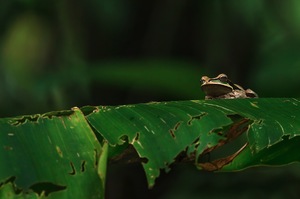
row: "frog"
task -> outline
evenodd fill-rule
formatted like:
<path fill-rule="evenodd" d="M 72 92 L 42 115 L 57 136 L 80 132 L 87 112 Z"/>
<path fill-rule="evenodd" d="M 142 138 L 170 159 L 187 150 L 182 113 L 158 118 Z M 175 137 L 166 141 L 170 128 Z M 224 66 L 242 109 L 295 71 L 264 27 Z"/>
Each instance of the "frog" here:
<path fill-rule="evenodd" d="M 217 76 L 218 77 L 210 78 L 206 76 L 202 76 L 201 81 L 201 88 L 205 94 L 205 99 L 225 99 L 246 98 L 258 98 L 258 96 L 253 90 L 249 89 L 245 89 L 239 85 L 231 82 L 227 75 L 222 73 Z"/>

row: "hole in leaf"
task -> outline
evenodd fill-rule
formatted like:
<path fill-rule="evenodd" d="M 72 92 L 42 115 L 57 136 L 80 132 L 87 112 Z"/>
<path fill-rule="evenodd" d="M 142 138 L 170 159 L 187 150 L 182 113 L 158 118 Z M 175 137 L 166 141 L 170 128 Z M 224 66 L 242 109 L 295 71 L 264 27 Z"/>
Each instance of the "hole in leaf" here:
<path fill-rule="evenodd" d="M 22 192 L 22 189 L 17 187 L 15 183 L 14 183 L 16 179 L 16 177 L 14 176 L 12 176 L 10 177 L 3 182 L 0 182 L 0 188 L 6 184 L 11 183 L 12 186 L 15 193 L 18 194 Z"/>
<path fill-rule="evenodd" d="M 192 122 L 195 120 L 199 120 L 204 116 L 208 114 L 206 113 L 201 113 L 200 115 L 196 115 L 191 117 L 191 118 L 187 123 L 188 125 L 192 125 Z"/>
<path fill-rule="evenodd" d="M 75 175 L 76 173 L 76 172 L 73 162 L 70 162 L 70 164 L 72 171 L 68 173 L 71 175 Z"/>
<path fill-rule="evenodd" d="M 170 129 L 169 132 L 173 138 L 176 138 L 175 133 L 175 131 L 177 131 L 182 122 L 182 121 L 178 122 L 177 122 L 173 129 Z"/>
<path fill-rule="evenodd" d="M 140 158 L 141 162 L 146 164 L 149 160 L 147 159 L 149 158 L 141 157 Z"/>
<path fill-rule="evenodd" d="M 201 154 L 197 160 L 198 163 L 211 162 L 211 156 L 210 152 L 206 152 L 208 153 Z"/>
<path fill-rule="evenodd" d="M 177 123 L 174 128 L 175 131 L 178 130 L 178 129 L 182 122 L 177 122 Z"/>
<path fill-rule="evenodd" d="M 35 184 L 34 184 L 29 187 L 31 189 L 35 192 L 39 194 L 40 196 L 43 193 L 45 193 L 45 196 L 48 196 L 50 193 L 55 192 L 61 191 L 66 189 L 66 186 L 65 186 L 54 184 L 50 182 L 40 182 Z"/>
<path fill-rule="evenodd" d="M 213 146 L 212 145 L 208 143 L 207 145 L 209 146 L 199 157 L 197 161 L 200 166 L 205 170 L 212 171 L 221 169 L 223 166 L 229 163 L 244 149 L 247 144 L 247 135 L 248 134 L 244 133 L 246 129 L 242 128 L 242 129 L 239 133 L 235 132 L 233 127 L 231 127 L 229 131 L 232 131 L 229 133 L 224 133 L 228 135 L 226 137 L 226 141 L 221 139 L 217 145 Z"/>
<path fill-rule="evenodd" d="M 124 150 L 123 151 L 122 153 L 118 153 L 117 155 L 111 157 L 109 161 L 111 165 L 112 164 L 119 163 L 125 164 L 134 163 L 147 163 L 148 161 L 148 159 L 144 157 L 139 157 L 139 156 L 135 149 L 133 145 L 122 145 L 120 149 Z M 124 148 L 125 147 L 127 148 Z"/>
<path fill-rule="evenodd" d="M 16 178 L 15 176 L 12 176 L 10 177 L 6 180 L 5 181 L 0 183 L 0 187 L 4 184 L 6 184 L 10 182 L 15 183 L 13 182 L 17 179 Z"/>
<path fill-rule="evenodd" d="M 244 118 L 245 117 L 240 116 L 242 115 L 234 114 L 227 114 L 226 116 L 232 120 L 233 122 L 237 122 Z"/>
<path fill-rule="evenodd" d="M 41 115 L 39 114 L 34 114 L 36 115 L 31 115 L 23 116 L 19 118 L 14 118 L 8 122 L 11 122 L 9 123 L 15 126 L 17 126 L 25 123 L 26 121 L 37 122 Z"/>
<path fill-rule="evenodd" d="M 169 132 L 174 139 L 175 137 L 174 130 L 172 129 L 170 129 Z"/>
<path fill-rule="evenodd" d="M 138 132 L 135 137 L 134 140 L 134 141 L 138 141 L 139 139 L 140 133 Z"/>
<path fill-rule="evenodd" d="M 86 161 L 84 159 L 81 164 L 81 172 L 84 172 L 85 170 L 85 165 Z"/>
<path fill-rule="evenodd" d="M 204 170 L 208 170 L 212 171 L 221 169 L 225 165 L 231 162 L 247 145 L 247 136 L 246 132 L 247 132 L 252 122 L 251 120 L 241 117 L 238 115 L 227 115 L 234 123 L 221 129 L 216 129 L 211 132 L 215 133 L 221 137 L 217 144 L 213 144 L 207 143 L 207 148 L 201 153 L 200 157 L 208 153 L 211 160 L 202 162 L 201 158 L 198 159 L 198 163 Z"/>
<path fill-rule="evenodd" d="M 238 151 L 233 154 L 222 158 L 207 162 L 202 163 L 198 163 L 198 167 L 199 166 L 203 169 L 207 171 L 214 171 L 219 170 L 224 166 L 228 164 L 233 161 L 234 158 L 238 155 L 245 149 L 248 144 L 249 143 L 245 143 Z"/>
<path fill-rule="evenodd" d="M 195 147 L 196 149 L 199 145 L 200 143 L 199 140 L 200 142 L 200 137 L 199 137 L 192 143 L 196 146 Z"/>
<path fill-rule="evenodd" d="M 94 149 L 94 158 L 95 162 L 94 163 L 96 169 L 98 166 L 98 158 L 99 154 L 97 150 L 98 149 Z"/>
<path fill-rule="evenodd" d="M 69 116 L 73 114 L 74 112 L 74 110 L 65 110 L 61 111 L 54 111 L 46 113 L 42 115 L 43 118 L 47 118 L 52 119 L 54 117 Z"/>
<path fill-rule="evenodd" d="M 83 112 L 83 113 L 86 117 L 87 116 L 97 110 L 97 107 L 91 106 L 84 106 L 79 109 Z"/>
<path fill-rule="evenodd" d="M 256 123 L 258 124 L 262 124 L 263 122 L 263 120 L 261 119 L 259 120 L 257 120 Z"/>
<path fill-rule="evenodd" d="M 128 136 L 127 135 L 123 135 L 119 137 L 120 143 L 123 143 L 128 142 Z"/>

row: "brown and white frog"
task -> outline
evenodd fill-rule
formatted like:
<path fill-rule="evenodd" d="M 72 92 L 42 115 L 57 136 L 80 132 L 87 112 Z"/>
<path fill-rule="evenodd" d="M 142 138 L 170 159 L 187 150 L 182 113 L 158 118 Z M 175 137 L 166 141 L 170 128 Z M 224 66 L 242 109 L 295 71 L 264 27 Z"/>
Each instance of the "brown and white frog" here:
<path fill-rule="evenodd" d="M 201 88 L 204 92 L 206 94 L 205 99 L 225 99 L 244 98 L 257 98 L 258 96 L 255 92 L 250 89 L 244 89 L 240 86 L 231 82 L 225 74 L 219 74 L 217 77 L 211 78 L 204 76 L 201 79 Z"/>

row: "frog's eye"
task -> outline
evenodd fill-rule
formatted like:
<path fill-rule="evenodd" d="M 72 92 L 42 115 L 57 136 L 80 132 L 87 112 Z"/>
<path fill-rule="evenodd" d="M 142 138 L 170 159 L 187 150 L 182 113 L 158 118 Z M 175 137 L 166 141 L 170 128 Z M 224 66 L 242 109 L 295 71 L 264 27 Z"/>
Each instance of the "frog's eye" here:
<path fill-rule="evenodd" d="M 207 76 L 203 76 L 200 81 L 202 84 L 203 84 L 208 81 L 209 78 Z"/>
<path fill-rule="evenodd" d="M 223 74 L 220 74 L 218 77 L 218 79 L 222 82 L 227 83 L 228 82 L 228 78 L 227 75 Z"/>

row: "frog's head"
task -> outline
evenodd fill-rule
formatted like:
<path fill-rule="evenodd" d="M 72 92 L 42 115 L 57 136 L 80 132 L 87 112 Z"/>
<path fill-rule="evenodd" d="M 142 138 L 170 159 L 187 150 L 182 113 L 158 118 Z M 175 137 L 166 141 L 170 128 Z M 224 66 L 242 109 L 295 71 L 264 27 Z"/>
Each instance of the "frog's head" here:
<path fill-rule="evenodd" d="M 207 96 L 216 97 L 224 95 L 228 93 L 233 92 L 233 88 L 232 84 L 228 78 L 227 75 L 223 74 L 219 74 L 218 76 L 214 78 L 210 78 L 206 76 L 203 76 L 201 79 L 201 87 L 204 92 L 206 95 Z"/>

